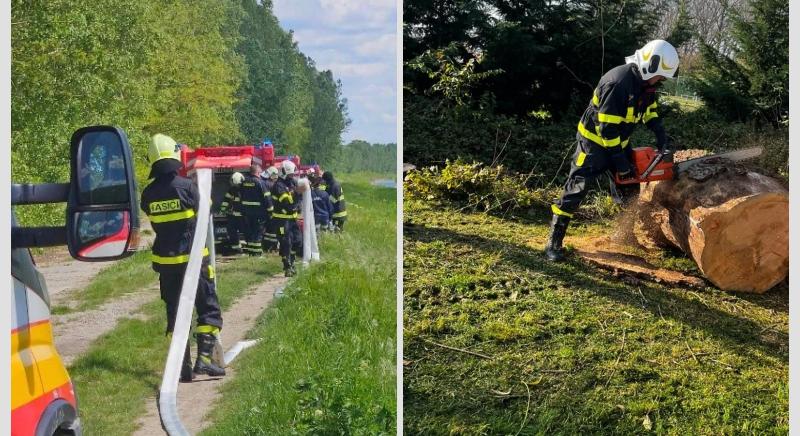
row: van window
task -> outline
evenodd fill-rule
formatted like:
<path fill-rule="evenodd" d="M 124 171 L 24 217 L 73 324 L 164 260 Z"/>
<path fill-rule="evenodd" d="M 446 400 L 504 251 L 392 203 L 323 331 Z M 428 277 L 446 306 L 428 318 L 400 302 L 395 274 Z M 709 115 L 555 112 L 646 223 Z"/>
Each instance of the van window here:
<path fill-rule="evenodd" d="M 117 135 L 111 132 L 101 131 L 88 133 L 81 139 L 80 148 L 81 159 L 83 166 L 78 169 L 78 180 L 79 202 L 84 205 L 91 204 L 113 204 L 124 203 L 128 201 L 128 189 L 122 143 Z"/>

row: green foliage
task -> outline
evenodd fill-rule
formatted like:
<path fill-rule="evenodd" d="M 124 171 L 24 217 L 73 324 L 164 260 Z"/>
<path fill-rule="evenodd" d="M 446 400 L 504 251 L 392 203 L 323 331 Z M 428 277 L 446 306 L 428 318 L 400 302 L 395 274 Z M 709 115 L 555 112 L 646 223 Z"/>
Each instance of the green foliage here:
<path fill-rule="evenodd" d="M 442 169 L 431 167 L 409 172 L 403 183 L 406 198 L 433 204 L 443 204 L 452 207 L 489 212 L 524 211 L 532 207 L 549 207 L 549 195 L 554 192 L 540 189 L 531 190 L 527 187 L 528 177 L 511 172 L 501 165 L 489 166 L 479 163 L 468 163 L 458 160 L 453 162 L 448 161 Z"/>
<path fill-rule="evenodd" d="M 253 0 L 173 0 L 168 2 L 123 0 L 29 2 L 16 0 L 12 1 L 12 179 L 18 183 L 67 182 L 69 175 L 69 139 L 75 130 L 86 125 L 109 124 L 121 126 L 128 135 L 133 149 L 137 178 L 142 186 L 149 168 L 146 156 L 151 134 L 161 132 L 191 146 L 254 142 L 270 136 L 281 149 L 277 151 L 294 153 L 322 163 L 335 161 L 341 147 L 341 134 L 347 126 L 346 102 L 341 95 L 341 85 L 329 71 L 317 71 L 312 60 L 300 52 L 290 33 L 283 30 L 272 12 L 272 3 Z M 63 209 L 50 205 L 20 208 L 20 221 L 26 224 L 63 224 Z"/>
<path fill-rule="evenodd" d="M 493 113 L 494 101 L 489 97 L 482 99 L 479 107 L 441 105 L 434 99 L 424 96 L 406 96 L 403 109 L 404 159 L 419 166 L 442 165 L 448 159 L 461 158 L 466 161 L 479 161 L 487 163 L 501 163 L 512 169 L 526 173 L 531 172 L 535 182 L 549 183 L 560 167 L 575 140 L 575 123 L 571 121 L 562 123 L 542 122 L 532 116 L 528 119 Z M 567 175 L 562 166 L 562 174 Z M 545 181 L 546 175 L 551 178 Z"/>
<path fill-rule="evenodd" d="M 512 2 L 501 0 L 447 2 L 442 4 L 425 0 L 404 1 L 404 87 L 406 93 L 419 95 L 443 93 L 456 102 L 477 101 L 487 95 L 493 96 L 497 103 L 494 109 L 497 113 L 516 116 L 543 109 L 552 114 L 555 120 L 573 116 L 570 111 L 573 95 L 583 102 L 587 102 L 599 75 L 620 62 L 645 42 L 644 38 L 655 17 L 643 3 L 622 0 L 554 2 Z"/>
<path fill-rule="evenodd" d="M 767 123 L 775 126 L 788 125 L 789 95 L 789 53 L 788 0 L 752 0 L 746 12 L 737 12 L 732 18 L 734 24 L 733 35 L 737 41 L 731 57 L 725 56 L 710 46 L 704 45 L 702 49 L 703 62 L 693 85 L 713 109 L 724 115 L 728 120 Z"/>
<path fill-rule="evenodd" d="M 242 129 L 242 141 L 257 142 L 267 136 L 279 147 L 278 153 L 300 154 L 304 160 L 330 163 L 335 159 L 341 149 L 341 134 L 348 125 L 346 100 L 341 96 L 341 82 L 334 80 L 331 71 L 317 71 L 313 61 L 300 52 L 291 32 L 284 31 L 272 11 L 271 3 L 252 0 L 239 0 L 243 11 L 237 48 L 244 60 L 248 76 L 239 91 L 239 100 L 236 105 L 236 117 Z"/>
<path fill-rule="evenodd" d="M 333 166 L 333 170 L 347 173 L 362 172 L 389 173 L 395 174 L 397 166 L 397 145 L 393 143 L 387 144 L 371 144 L 365 141 L 359 140 L 354 140 L 342 147 L 339 158 Z"/>
<path fill-rule="evenodd" d="M 321 383 L 316 376 L 309 381 L 301 379 L 295 386 L 301 398 L 297 401 L 297 414 L 295 427 L 292 434 L 303 435 L 349 434 L 358 435 L 392 435 L 395 425 L 394 412 L 377 405 L 366 410 L 359 402 L 345 398 L 342 394 L 342 385 L 346 380 L 335 380 L 331 386 Z"/>
<path fill-rule="evenodd" d="M 479 81 L 502 73 L 501 69 L 479 72 L 474 72 L 479 60 L 475 58 L 469 58 L 465 60 L 459 57 L 459 50 L 454 42 L 446 48 L 434 50 L 427 50 L 423 54 L 407 63 L 409 69 L 421 72 L 434 82 L 430 89 L 425 91 L 427 95 L 441 95 L 444 99 L 461 106 L 470 100 L 470 91 Z"/>
<path fill-rule="evenodd" d="M 234 361 L 236 376 L 222 387 L 224 400 L 214 407 L 211 426 L 202 435 L 256 434 L 375 435 L 396 433 L 396 358 L 396 209 L 396 190 L 371 186 L 367 175 L 347 176 L 341 178 L 348 201 L 349 219 L 344 233 L 323 235 L 321 242 L 321 262 L 313 263 L 288 284 L 284 297 L 277 300 L 260 316 L 250 336 L 264 339 Z"/>

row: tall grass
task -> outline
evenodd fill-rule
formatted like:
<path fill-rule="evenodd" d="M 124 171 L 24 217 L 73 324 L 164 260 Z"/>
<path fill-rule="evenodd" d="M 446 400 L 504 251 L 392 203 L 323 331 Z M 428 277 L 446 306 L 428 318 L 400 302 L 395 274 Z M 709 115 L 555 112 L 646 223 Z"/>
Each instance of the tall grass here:
<path fill-rule="evenodd" d="M 396 426 L 395 371 L 396 354 L 395 231 L 396 219 L 395 190 L 370 186 L 368 176 L 344 178 L 343 185 L 348 204 L 349 218 L 343 234 L 325 235 L 322 241 L 322 262 L 314 264 L 289 285 L 285 296 L 264 313 L 251 333 L 252 337 L 264 338 L 262 342 L 235 362 L 237 377 L 223 387 L 224 401 L 217 405 L 213 425 L 203 435 L 257 434 L 394 434 Z"/>

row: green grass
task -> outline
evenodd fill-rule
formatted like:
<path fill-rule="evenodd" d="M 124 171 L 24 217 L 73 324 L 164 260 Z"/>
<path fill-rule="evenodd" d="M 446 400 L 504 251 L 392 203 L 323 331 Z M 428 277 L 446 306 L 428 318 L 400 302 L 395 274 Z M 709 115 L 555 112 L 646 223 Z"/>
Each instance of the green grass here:
<path fill-rule="evenodd" d="M 69 307 L 59 306 L 54 308 L 56 313 L 63 313 L 73 311 L 84 311 L 94 309 L 111 300 L 140 290 L 152 284 L 157 283 L 157 276 L 151 268 L 150 249 L 137 252 L 133 255 L 116 263 L 111 267 L 105 268 L 99 272 L 85 288 L 71 292 Z"/>
<path fill-rule="evenodd" d="M 701 290 L 674 288 L 646 282 L 631 287 L 607 272 L 587 266 L 573 256 L 560 265 L 546 262 L 541 251 L 548 233 L 546 218 L 527 223 L 478 214 L 463 214 L 406 202 L 404 230 L 404 434 L 637 434 L 652 431 L 661 434 L 786 434 L 788 430 L 788 287 L 784 285 L 763 295 L 730 294 L 711 287 Z M 569 235 L 607 233 L 610 227 L 590 224 L 570 228 Z M 663 253 L 663 263 L 689 269 L 677 256 Z"/>
<path fill-rule="evenodd" d="M 396 221 L 395 190 L 370 186 L 370 175 L 344 177 L 343 185 L 348 203 L 349 219 L 342 235 L 325 235 L 321 249 L 322 260 L 301 273 L 286 290 L 286 295 L 263 314 L 250 336 L 265 339 L 234 362 L 237 376 L 223 387 L 224 399 L 215 408 L 214 425 L 202 434 L 209 435 L 252 434 L 395 434 L 396 422 L 396 333 Z"/>
<path fill-rule="evenodd" d="M 145 412 L 145 398 L 157 394 L 170 341 L 164 334 L 166 319 L 163 303 L 158 299 L 146 305 L 140 310 L 147 320 L 125 318 L 115 328 L 97 340 L 88 352 L 75 360 L 69 369 L 79 400 L 79 411 L 86 435 L 125 435 L 130 434 L 139 416 Z M 221 306 L 225 309 L 247 290 L 264 279 L 281 271 L 280 259 L 276 257 L 265 259 L 244 258 L 219 266 L 217 275 L 218 293 Z M 115 292 L 132 292 L 138 284 L 127 281 L 119 281 Z M 147 276 L 149 280 L 155 280 L 157 276 L 148 266 Z"/>

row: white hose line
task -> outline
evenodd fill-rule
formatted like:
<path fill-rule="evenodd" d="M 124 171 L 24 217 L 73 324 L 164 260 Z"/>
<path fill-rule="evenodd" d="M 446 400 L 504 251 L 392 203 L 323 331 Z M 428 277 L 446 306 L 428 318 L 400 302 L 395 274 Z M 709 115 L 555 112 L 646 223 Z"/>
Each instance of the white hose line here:
<path fill-rule="evenodd" d="M 189 333 L 202 261 L 202 251 L 208 241 L 208 232 L 195 231 L 192 243 L 189 260 L 184 277 L 174 329 L 165 367 L 159 397 L 159 412 L 164 430 L 171 436 L 189 436 L 188 432 L 180 420 L 177 409 L 177 390 L 181 368 Z M 209 226 L 210 215 L 211 169 L 198 169 L 196 172 L 198 188 L 200 194 L 196 225 L 196 229 L 203 229 Z M 213 236 L 211 240 L 213 246 Z"/>
<path fill-rule="evenodd" d="M 254 340 L 246 340 L 237 342 L 230 350 L 224 353 L 224 364 L 227 365 L 237 357 L 239 353 L 245 349 L 253 346 L 257 344 L 262 339 L 256 339 Z"/>
<path fill-rule="evenodd" d="M 320 256 L 315 225 L 313 205 L 312 194 L 310 184 L 307 178 L 303 178 L 298 181 L 298 185 L 305 186 L 306 190 L 303 193 L 302 205 L 303 225 L 303 264 L 306 265 L 311 261 L 316 261 L 320 260 Z"/>

